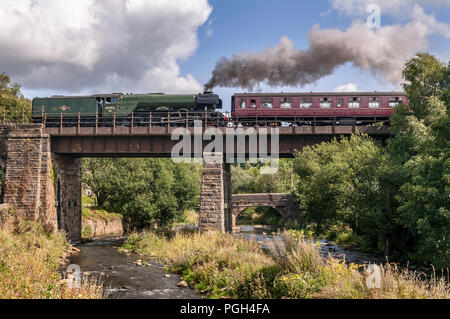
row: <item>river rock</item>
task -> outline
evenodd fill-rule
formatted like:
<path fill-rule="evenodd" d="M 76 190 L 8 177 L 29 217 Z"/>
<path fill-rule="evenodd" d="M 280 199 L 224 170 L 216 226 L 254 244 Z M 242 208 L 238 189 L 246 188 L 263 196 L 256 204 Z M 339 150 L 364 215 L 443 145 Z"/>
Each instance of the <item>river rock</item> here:
<path fill-rule="evenodd" d="M 72 252 L 77 253 L 81 252 L 79 251 L 81 250 L 77 248 L 72 246 L 72 248 L 71 246 Z"/>

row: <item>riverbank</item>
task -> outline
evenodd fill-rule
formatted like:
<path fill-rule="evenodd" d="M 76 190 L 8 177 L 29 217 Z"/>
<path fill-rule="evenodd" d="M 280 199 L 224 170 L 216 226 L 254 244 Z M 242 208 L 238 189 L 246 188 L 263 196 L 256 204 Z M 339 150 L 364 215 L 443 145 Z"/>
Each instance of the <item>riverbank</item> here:
<path fill-rule="evenodd" d="M 67 266 L 67 257 L 72 253 L 73 249 L 67 241 L 63 233 L 49 233 L 39 224 L 31 222 L 18 222 L 0 228 L 0 299 L 90 299 L 103 297 L 102 287 L 95 281 L 84 278 L 81 282 L 81 287 L 74 289 L 68 287 L 66 281 L 62 276 L 60 270 Z"/>
<path fill-rule="evenodd" d="M 170 265 L 170 270 L 181 275 L 188 285 L 211 298 L 354 298 L 361 299 L 384 298 L 450 298 L 450 288 L 443 279 L 421 280 L 419 274 L 406 270 L 398 270 L 394 264 L 388 264 L 381 268 L 380 289 L 370 289 L 366 284 L 366 275 L 362 270 L 361 265 L 349 264 L 334 258 L 324 258 L 320 253 L 318 246 L 305 240 L 297 231 L 283 232 L 284 242 L 275 240 L 270 248 L 271 254 L 265 253 L 257 243 L 227 234 L 212 233 L 176 234 L 170 238 L 159 236 L 152 233 L 132 234 L 121 248 L 157 258 Z"/>

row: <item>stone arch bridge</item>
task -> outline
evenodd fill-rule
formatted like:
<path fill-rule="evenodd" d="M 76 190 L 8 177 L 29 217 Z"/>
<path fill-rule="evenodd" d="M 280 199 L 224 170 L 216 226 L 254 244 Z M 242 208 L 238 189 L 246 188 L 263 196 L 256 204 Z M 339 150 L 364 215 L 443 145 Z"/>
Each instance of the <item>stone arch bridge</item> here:
<path fill-rule="evenodd" d="M 241 212 L 247 208 L 252 207 L 270 207 L 278 211 L 283 218 L 287 221 L 296 222 L 301 222 L 299 212 L 294 202 L 292 194 L 286 193 L 260 193 L 256 194 L 232 194 L 232 226 L 234 231 L 236 224 L 236 219 Z"/>

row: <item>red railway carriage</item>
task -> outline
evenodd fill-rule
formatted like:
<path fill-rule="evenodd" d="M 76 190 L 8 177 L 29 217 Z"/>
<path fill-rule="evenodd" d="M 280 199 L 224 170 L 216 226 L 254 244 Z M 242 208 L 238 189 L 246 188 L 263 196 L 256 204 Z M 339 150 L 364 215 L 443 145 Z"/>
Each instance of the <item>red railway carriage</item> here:
<path fill-rule="evenodd" d="M 279 124 L 283 122 L 296 125 L 309 124 L 314 121 L 318 125 L 327 125 L 331 123 L 345 125 L 352 123 L 363 124 L 370 122 L 380 122 L 388 120 L 393 114 L 393 108 L 400 104 L 409 105 L 404 92 L 347 92 L 343 93 L 329 92 L 323 93 L 249 93 L 235 94 L 232 98 L 232 114 L 238 122 L 244 125 L 251 125 L 256 121 L 271 124 Z"/>

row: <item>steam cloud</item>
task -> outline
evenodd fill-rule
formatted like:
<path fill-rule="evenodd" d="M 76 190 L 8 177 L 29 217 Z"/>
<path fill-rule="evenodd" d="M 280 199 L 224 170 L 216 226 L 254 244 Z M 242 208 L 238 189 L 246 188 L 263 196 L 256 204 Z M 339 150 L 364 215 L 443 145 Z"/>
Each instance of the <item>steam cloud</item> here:
<path fill-rule="evenodd" d="M 310 43 L 309 49 L 304 51 L 295 49 L 293 44 L 287 37 L 283 37 L 277 47 L 267 49 L 260 53 L 252 52 L 234 55 L 230 58 L 222 57 L 218 62 L 209 81 L 205 85 L 205 89 L 210 90 L 216 86 L 229 87 L 238 87 L 251 90 L 259 83 L 264 82 L 271 86 L 304 86 L 334 72 L 337 67 L 349 62 L 362 69 L 370 70 L 376 76 L 382 76 L 386 80 L 398 86 L 402 81 L 402 69 L 405 62 L 419 51 L 428 48 L 428 36 L 434 33 L 439 33 L 450 38 L 450 29 L 446 24 L 438 22 L 431 16 L 426 15 L 421 7 L 415 5 L 411 21 L 404 25 L 392 25 L 382 27 L 376 30 L 370 29 L 362 22 L 356 22 L 345 31 L 337 29 L 321 29 L 317 26 L 313 27 L 307 36 Z"/>

